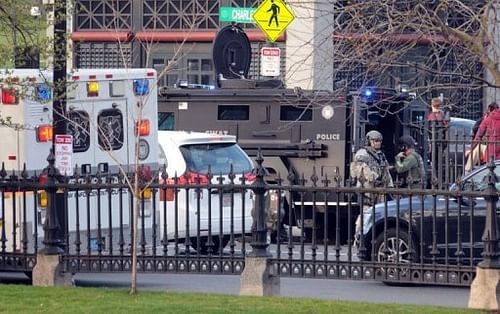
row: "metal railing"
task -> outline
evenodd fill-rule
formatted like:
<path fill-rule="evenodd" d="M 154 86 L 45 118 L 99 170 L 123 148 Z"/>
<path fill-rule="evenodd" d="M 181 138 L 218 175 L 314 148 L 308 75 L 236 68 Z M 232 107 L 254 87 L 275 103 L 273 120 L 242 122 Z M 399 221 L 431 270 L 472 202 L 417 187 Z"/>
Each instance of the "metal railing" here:
<path fill-rule="evenodd" d="M 297 185 L 278 178 L 274 184 L 265 183 L 266 170 L 262 166 L 263 158 L 259 155 L 252 177 L 230 171 L 225 177 L 211 173 L 188 180 L 183 177 L 170 177 L 163 171 L 153 172 L 152 178 L 140 175 L 139 194 L 134 195 L 130 184 L 135 178 L 134 174 L 120 174 L 102 173 L 61 177 L 55 170 L 53 158 L 49 158 L 49 167 L 41 174 L 22 172 L 9 175 L 2 166 L 0 173 L 0 211 L 2 218 L 0 237 L 0 270 L 32 271 L 38 253 L 62 254 L 65 272 L 97 272 L 130 271 L 132 234 L 138 232 L 138 250 L 139 272 L 179 272 L 237 274 L 242 273 L 247 255 L 268 256 L 280 276 L 291 276 L 338 279 L 359 279 L 453 285 L 469 285 L 474 277 L 476 264 L 499 266 L 498 222 L 500 211 L 497 207 L 498 193 L 497 173 L 499 168 L 495 162 L 472 172 L 471 176 L 457 181 L 447 189 L 422 185 L 403 188 L 386 187 L 368 188 L 355 186 L 351 180 L 342 180 L 339 175 L 305 178 Z M 66 210 L 52 207 L 56 193 L 65 193 Z M 133 229 L 133 204 L 138 198 L 139 228 Z M 374 206 L 365 206 L 367 194 L 377 195 L 381 201 Z M 293 193 L 303 199 L 298 207 L 285 199 Z M 362 208 L 366 208 L 359 218 L 361 227 L 357 229 L 355 222 Z"/>

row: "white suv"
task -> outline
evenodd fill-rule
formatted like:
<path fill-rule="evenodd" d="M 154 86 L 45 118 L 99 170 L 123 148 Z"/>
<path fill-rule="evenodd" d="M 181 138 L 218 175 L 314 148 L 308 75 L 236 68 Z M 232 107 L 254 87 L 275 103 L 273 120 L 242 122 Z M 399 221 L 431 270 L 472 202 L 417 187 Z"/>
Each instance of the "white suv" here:
<path fill-rule="evenodd" d="M 184 239 L 189 236 L 192 247 L 202 254 L 208 253 L 208 234 L 212 235 L 212 252 L 215 254 L 229 242 L 231 233 L 235 235 L 243 235 L 251 232 L 252 221 L 253 193 L 249 190 L 236 189 L 233 194 L 229 188 L 198 188 L 192 187 L 188 189 L 179 186 L 177 193 L 173 187 L 160 191 L 160 222 L 163 238 L 164 212 L 164 206 L 166 205 L 167 240 Z M 168 175 L 167 184 L 174 184 L 176 176 L 178 185 L 186 185 L 207 184 L 209 166 L 213 177 L 210 183 L 219 184 L 222 177 L 222 184 L 229 184 L 230 180 L 228 176 L 232 167 L 235 177 L 233 181 L 235 185 L 242 184 L 241 179 L 244 175 L 246 185 L 252 184 L 256 177 L 252 175 L 253 164 L 251 160 L 243 150 L 237 145 L 235 136 L 227 135 L 218 135 L 195 132 L 173 131 L 159 131 L 160 157 L 159 163 L 166 165 L 166 171 Z M 198 239 L 198 223 L 200 231 L 200 236 Z M 165 181 L 160 178 L 161 183 Z"/>

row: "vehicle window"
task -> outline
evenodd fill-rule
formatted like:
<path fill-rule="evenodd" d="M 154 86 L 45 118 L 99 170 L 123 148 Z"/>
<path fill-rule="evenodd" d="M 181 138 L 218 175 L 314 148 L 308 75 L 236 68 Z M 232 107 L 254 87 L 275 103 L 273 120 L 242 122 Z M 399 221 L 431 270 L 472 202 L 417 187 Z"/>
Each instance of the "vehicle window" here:
<path fill-rule="evenodd" d="M 168 166 L 168 162 L 166 156 L 166 155 L 161 145 L 159 145 L 159 150 L 158 148 L 159 156 L 158 162 L 160 166 L 161 167 L 166 167 Z"/>
<path fill-rule="evenodd" d="M 249 106 L 247 105 L 219 105 L 218 108 L 218 120 L 249 120 Z"/>
<path fill-rule="evenodd" d="M 124 133 L 123 116 L 120 110 L 116 109 L 107 109 L 99 113 L 98 118 L 98 139 L 99 145 L 101 149 L 108 150 L 116 150 L 120 149 L 123 145 L 124 137 Z"/>
<path fill-rule="evenodd" d="M 451 138 L 455 137 L 464 138 L 462 137 L 469 138 L 472 134 L 472 128 L 474 124 L 474 121 L 470 120 L 451 120 L 450 125 L 450 134 Z"/>
<path fill-rule="evenodd" d="M 488 182 L 487 176 L 489 172 L 489 168 L 483 168 L 482 170 L 465 180 L 465 186 L 464 184 L 465 189 L 468 189 L 473 186 L 474 191 L 482 191 L 486 189 Z M 500 178 L 500 167 L 497 166 L 494 171 L 497 178 Z M 496 188 L 499 189 L 500 187 L 500 180 L 497 180 Z"/>
<path fill-rule="evenodd" d="M 175 117 L 174 113 L 170 112 L 158 112 L 158 130 L 174 130 L 175 124 Z"/>
<path fill-rule="evenodd" d="M 73 135 L 73 150 L 76 154 L 76 152 L 84 152 L 88 150 L 90 146 L 90 131 L 89 114 L 85 111 L 75 110 L 71 110 L 68 114 L 68 122 L 66 127 L 67 129 L 67 134 Z"/>
<path fill-rule="evenodd" d="M 248 172 L 252 170 L 252 165 L 244 152 L 237 144 L 231 143 L 219 143 L 215 144 L 204 144 L 186 145 L 179 147 L 186 163 L 186 167 L 188 170 L 200 173 L 207 173 L 210 164 L 211 171 L 214 175 L 227 174 L 230 172 L 230 166 L 233 165 L 233 171 L 237 174 Z"/>
<path fill-rule="evenodd" d="M 312 121 L 312 109 L 309 108 L 304 106 L 300 106 L 282 105 L 280 108 L 280 120 L 283 121 Z"/>

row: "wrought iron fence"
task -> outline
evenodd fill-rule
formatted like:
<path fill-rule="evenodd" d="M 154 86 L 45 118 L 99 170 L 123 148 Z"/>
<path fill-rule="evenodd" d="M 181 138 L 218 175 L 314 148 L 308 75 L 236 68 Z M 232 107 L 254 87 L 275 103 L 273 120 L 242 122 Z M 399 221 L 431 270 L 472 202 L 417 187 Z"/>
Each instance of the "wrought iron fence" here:
<path fill-rule="evenodd" d="M 386 281 L 458 285 L 470 285 L 478 263 L 498 264 L 498 222 L 500 211 L 497 206 L 499 162 L 472 171 L 470 175 L 458 180 L 447 189 L 412 185 L 403 189 L 386 186 L 373 188 L 354 185 L 351 180 L 342 181 L 338 176 L 302 178 L 301 184 L 291 184 L 293 178 L 282 179 L 278 177 L 274 184 L 265 183 L 266 172 L 262 165 L 262 158 L 257 158 L 258 163 L 251 176 L 229 172 L 229 184 L 220 175 L 209 173 L 192 177 L 170 177 L 160 170 L 149 177 L 141 167 L 137 169 L 139 174 L 103 173 L 81 176 L 77 171 L 73 177 L 62 177 L 55 173 L 53 163 L 41 174 L 24 172 L 8 174 L 2 166 L 0 173 L 0 210 L 2 221 L 0 236 L 0 270 L 31 271 L 41 250 L 51 253 L 61 250 L 66 272 L 106 272 L 131 270 L 131 245 L 133 232 L 139 235 L 138 248 L 139 272 L 178 272 L 238 274 L 243 270 L 246 255 L 268 256 L 281 276 L 345 279 L 374 279 Z M 58 197 L 62 196 L 67 210 L 50 210 Z M 377 195 L 380 202 L 373 206 L 366 206 L 367 195 Z M 288 201 L 289 194 L 303 200 L 298 206 Z M 138 206 L 138 225 L 134 231 L 134 203 Z M 132 186 L 137 178 L 140 194 L 133 193 Z"/>

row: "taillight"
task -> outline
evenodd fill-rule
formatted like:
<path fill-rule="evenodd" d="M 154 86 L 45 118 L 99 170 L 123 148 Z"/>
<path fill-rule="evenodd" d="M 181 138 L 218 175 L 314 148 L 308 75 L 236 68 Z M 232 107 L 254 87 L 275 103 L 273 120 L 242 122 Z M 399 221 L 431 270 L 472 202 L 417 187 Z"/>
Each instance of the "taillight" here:
<path fill-rule="evenodd" d="M 178 178 L 177 183 L 179 185 L 197 185 L 208 184 L 209 182 L 208 176 L 206 175 L 195 172 L 187 171 L 186 173 Z M 160 189 L 160 201 L 173 201 L 175 198 L 175 188 L 169 187 L 164 189 Z M 171 185 L 175 185 L 175 178 L 168 178 L 166 181 L 160 180 L 161 184 Z"/>
<path fill-rule="evenodd" d="M 136 135 L 143 136 L 148 136 L 150 133 L 150 121 L 146 119 L 138 121 L 136 121 Z"/>
<path fill-rule="evenodd" d="M 256 181 L 256 175 L 251 172 L 248 172 L 244 174 L 245 183 L 247 184 L 251 184 Z"/>
<path fill-rule="evenodd" d="M 46 208 L 48 205 L 48 199 L 47 192 L 45 191 L 39 191 L 38 194 L 38 206 L 41 207 Z"/>
<path fill-rule="evenodd" d="M 45 142 L 52 141 L 53 133 L 53 129 L 52 125 L 41 125 L 36 128 L 36 138 L 37 142 Z"/>
<path fill-rule="evenodd" d="M 43 185 L 47 183 L 48 179 L 48 175 L 45 173 L 44 173 L 40 175 L 38 179 L 40 185 Z"/>
<path fill-rule="evenodd" d="M 143 199 L 151 199 L 152 197 L 153 192 L 151 188 L 148 188 L 144 190 L 143 191 L 141 194 L 140 198 Z"/>
<path fill-rule="evenodd" d="M 190 184 L 194 185 L 199 184 L 207 184 L 209 183 L 208 176 L 206 175 L 195 172 L 190 171 L 186 171 L 184 175 L 182 175 L 179 179 L 179 183 L 182 184 Z"/>
<path fill-rule="evenodd" d="M 5 88 L 7 89 L 2 89 L 2 103 L 5 105 L 13 105 L 18 104 L 18 98 L 16 97 L 15 90 L 11 88 L 9 89 Z"/>
<path fill-rule="evenodd" d="M 167 188 L 165 189 L 160 189 L 160 201 L 173 201 L 175 197 L 175 193 L 173 188 Z M 163 180 L 160 181 L 161 184 L 171 185 L 174 184 L 174 179 L 170 178 L 165 181 Z"/>

